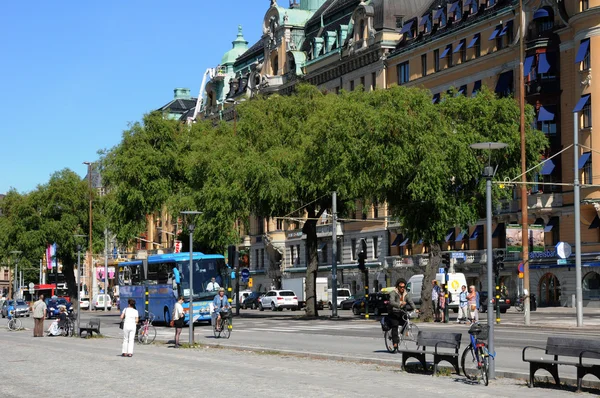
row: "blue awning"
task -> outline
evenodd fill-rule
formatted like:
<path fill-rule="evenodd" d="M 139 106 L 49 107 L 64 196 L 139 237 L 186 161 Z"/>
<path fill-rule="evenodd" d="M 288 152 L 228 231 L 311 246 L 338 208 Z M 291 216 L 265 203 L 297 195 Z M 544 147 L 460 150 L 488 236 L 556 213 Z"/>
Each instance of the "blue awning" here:
<path fill-rule="evenodd" d="M 543 106 L 541 106 L 538 113 L 537 120 L 537 121 L 541 122 L 546 121 L 550 121 L 554 120 L 555 116 L 555 114 Z"/>
<path fill-rule="evenodd" d="M 461 86 L 457 93 L 457 97 L 459 95 L 464 95 L 466 96 L 467 89 L 467 85 L 462 85 L 464 86 Z"/>
<path fill-rule="evenodd" d="M 539 9 L 534 13 L 533 19 L 535 20 L 536 19 L 547 17 L 551 16 L 550 15 L 547 9 L 543 8 Z"/>
<path fill-rule="evenodd" d="M 550 175 L 554 169 L 556 167 L 555 166 L 554 162 L 550 159 L 547 159 L 543 164 L 542 168 L 540 172 L 541 175 Z"/>
<path fill-rule="evenodd" d="M 508 71 L 510 72 L 505 72 L 503 73 L 499 76 L 495 90 L 495 93 L 502 94 L 509 92 L 509 91 L 512 92 L 512 87 L 513 71 Z"/>
<path fill-rule="evenodd" d="M 481 80 L 478 80 L 474 82 L 474 84 L 472 92 L 472 96 L 475 96 L 477 93 L 481 88 Z"/>
<path fill-rule="evenodd" d="M 588 94 L 581 97 L 573 111 L 574 113 L 582 111 L 583 109 L 586 105 L 589 100 L 591 95 L 589 94 Z"/>
<path fill-rule="evenodd" d="M 460 2 L 456 1 L 451 6 L 449 10 L 450 13 L 460 11 L 459 8 L 459 3 Z"/>
<path fill-rule="evenodd" d="M 439 58 L 442 59 L 446 57 L 447 56 L 450 49 L 450 45 L 448 46 L 447 46 L 440 56 Z"/>
<path fill-rule="evenodd" d="M 471 233 L 470 240 L 472 240 L 477 239 L 480 234 L 483 234 L 483 225 L 477 225 L 475 229 L 472 234 Z"/>
<path fill-rule="evenodd" d="M 579 63 L 583 61 L 585 59 L 588 52 L 589 51 L 590 39 L 584 39 L 586 40 L 582 40 L 580 45 L 576 56 L 575 63 Z"/>
<path fill-rule="evenodd" d="M 533 65 L 534 57 L 535 56 L 529 56 L 525 59 L 524 68 L 524 76 L 528 76 L 530 73 Z"/>
<path fill-rule="evenodd" d="M 465 41 L 463 40 L 459 42 L 459 43 L 454 50 L 453 53 L 455 53 L 459 52 L 465 43 Z"/>
<path fill-rule="evenodd" d="M 599 228 L 600 226 L 600 219 L 598 215 L 596 215 L 594 219 L 590 225 L 588 229 L 592 229 Z"/>
<path fill-rule="evenodd" d="M 430 20 L 430 15 L 426 15 L 422 17 L 420 23 L 419 22 L 419 27 L 421 26 L 425 26 Z"/>
<path fill-rule="evenodd" d="M 544 232 L 549 232 L 551 231 L 553 227 L 555 222 L 555 217 L 551 218 L 544 228 Z"/>
<path fill-rule="evenodd" d="M 456 238 L 457 239 L 455 240 L 459 242 L 463 240 L 468 231 L 462 231 L 461 229 L 461 231 Z"/>
<path fill-rule="evenodd" d="M 439 102 L 440 98 L 440 94 L 438 93 L 439 94 L 434 94 L 432 99 L 432 103 L 435 104 L 438 102 Z"/>
<path fill-rule="evenodd" d="M 551 66 L 549 62 L 548 63 L 548 58 L 546 53 L 540 53 L 538 59 L 538 73 L 547 73 L 550 69 Z"/>
<path fill-rule="evenodd" d="M 405 246 L 409 243 L 410 239 L 408 236 L 399 246 Z"/>
<path fill-rule="evenodd" d="M 475 35 L 467 47 L 467 48 L 471 48 L 474 47 L 477 42 L 478 41 L 480 36 L 479 35 Z"/>
<path fill-rule="evenodd" d="M 443 15 L 444 11 L 444 8 L 439 8 L 441 9 L 438 9 L 434 15 L 434 20 L 439 18 Z"/>
<path fill-rule="evenodd" d="M 393 247 L 399 246 L 399 243 L 403 240 L 403 236 L 402 234 L 398 234 L 394 240 L 391 245 Z"/>
<path fill-rule="evenodd" d="M 508 21 L 507 21 L 504 27 L 500 33 L 499 36 L 501 36 L 505 35 L 508 31 L 508 30 L 511 26 L 512 28 L 513 22 L 512 20 Z"/>
<path fill-rule="evenodd" d="M 423 244 L 423 239 L 422 238 L 416 243 L 419 245 Z"/>
<path fill-rule="evenodd" d="M 505 224 L 504 223 L 500 223 L 498 224 L 497 224 L 492 235 L 492 238 L 497 238 L 500 233 L 500 232 L 504 230 L 505 226 Z"/>
<path fill-rule="evenodd" d="M 410 31 L 413 23 L 415 21 L 409 21 L 403 26 L 401 32 L 400 30 L 400 34 L 402 34 L 406 33 Z"/>
<path fill-rule="evenodd" d="M 583 168 L 588 161 L 591 156 L 591 152 L 586 152 L 581 155 L 578 162 L 578 168 L 581 169 Z"/>
<path fill-rule="evenodd" d="M 499 34 L 502 29 L 502 26 L 500 25 L 496 27 L 492 33 L 489 38 L 490 41 L 496 39 L 496 38 Z"/>
<path fill-rule="evenodd" d="M 472 5 L 474 3 L 475 3 L 476 0 L 466 0 L 466 3 L 465 1 L 464 7 L 466 7 Z"/>
<path fill-rule="evenodd" d="M 445 238 L 445 242 L 454 241 L 454 236 L 455 232 L 454 228 L 450 228 L 452 229 L 449 229 Z"/>

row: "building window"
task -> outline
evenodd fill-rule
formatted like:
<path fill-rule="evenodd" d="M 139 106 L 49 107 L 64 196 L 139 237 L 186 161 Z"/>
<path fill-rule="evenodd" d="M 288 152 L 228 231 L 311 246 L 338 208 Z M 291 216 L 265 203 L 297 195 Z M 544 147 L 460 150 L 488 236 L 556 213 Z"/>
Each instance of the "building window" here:
<path fill-rule="evenodd" d="M 365 77 L 363 76 L 361 76 L 360 80 L 363 92 L 364 91 L 366 90 L 365 81 Z"/>
<path fill-rule="evenodd" d="M 356 239 L 351 239 L 351 261 L 357 260 L 356 259 Z"/>
<path fill-rule="evenodd" d="M 580 0 L 580 10 L 581 12 L 585 11 L 589 9 L 589 0 Z"/>
<path fill-rule="evenodd" d="M 340 87 L 338 85 L 336 88 L 335 86 L 335 91 L 336 95 L 339 95 L 340 91 Z"/>
<path fill-rule="evenodd" d="M 265 267 L 265 260 L 264 249 L 261 249 L 260 252 L 260 257 L 261 269 L 264 269 Z"/>
<path fill-rule="evenodd" d="M 350 91 L 354 91 L 354 82 L 352 79 L 350 82 Z"/>
<path fill-rule="evenodd" d="M 510 45 L 513 40 L 514 34 L 513 27 L 513 23 L 512 21 L 508 21 L 505 26 L 503 30 L 502 35 L 505 39 L 505 45 L 506 47 L 510 46 Z"/>
<path fill-rule="evenodd" d="M 284 228 L 284 219 L 278 218 L 276 220 L 277 227 L 276 225 L 277 230 L 283 230 Z"/>
<path fill-rule="evenodd" d="M 322 262 L 325 263 L 329 262 L 328 261 L 328 245 L 325 243 L 323 243 L 321 247 Z"/>
<path fill-rule="evenodd" d="M 453 65 L 453 48 L 452 44 L 449 44 L 446 49 L 448 51 L 446 56 L 447 62 L 447 67 L 452 67 Z"/>
<path fill-rule="evenodd" d="M 260 268 L 259 255 L 259 249 L 255 249 L 255 269 L 259 269 Z"/>
<path fill-rule="evenodd" d="M 264 234 L 264 218 L 262 217 L 258 217 L 257 220 L 257 235 L 261 235 Z"/>
<path fill-rule="evenodd" d="M 402 16 L 397 16 L 395 17 L 396 25 L 396 30 L 400 30 L 403 28 L 404 24 L 404 17 Z"/>
<path fill-rule="evenodd" d="M 555 245 L 554 246 L 560 242 L 560 218 L 558 217 L 551 217 L 549 221 L 549 225 L 551 222 L 552 226 L 552 245 Z"/>
<path fill-rule="evenodd" d="M 9 272 L 9 271 L 5 269 L 4 272 L 4 280 L 8 281 L 10 279 Z"/>
<path fill-rule="evenodd" d="M 440 70 L 440 65 L 439 58 L 440 60 L 439 53 L 439 49 L 435 49 L 437 50 L 434 50 L 434 70 L 435 72 L 439 72 Z"/>
<path fill-rule="evenodd" d="M 591 67 L 590 61 L 591 59 L 590 54 L 591 50 L 590 45 L 590 39 L 586 39 L 581 41 L 576 60 L 581 63 L 581 70 L 589 70 Z"/>
<path fill-rule="evenodd" d="M 294 245 L 293 247 L 293 244 L 290 248 L 290 256 L 291 264 L 295 264 Z"/>
<path fill-rule="evenodd" d="M 588 152 L 590 156 L 588 158 L 582 169 L 583 171 L 583 175 L 582 182 L 585 184 L 593 184 L 592 165 L 592 157 L 590 152 Z"/>
<path fill-rule="evenodd" d="M 591 128 L 592 126 L 592 115 L 591 100 L 591 96 L 586 103 L 582 110 L 582 127 L 585 128 Z"/>
<path fill-rule="evenodd" d="M 300 245 L 296 245 L 296 254 L 297 252 L 296 263 L 299 264 L 300 264 Z"/>
<path fill-rule="evenodd" d="M 428 76 L 427 75 L 427 55 L 426 53 L 421 56 L 421 61 L 422 77 Z"/>
<path fill-rule="evenodd" d="M 460 48 L 459 53 L 460 62 L 463 63 L 467 61 L 466 40 L 467 39 L 462 39 L 459 45 Z"/>
<path fill-rule="evenodd" d="M 377 76 L 375 72 L 373 72 L 371 76 L 371 89 L 374 90 L 376 89 L 377 81 Z"/>
<path fill-rule="evenodd" d="M 377 201 L 376 200 L 373 204 L 373 218 L 377 219 L 379 216 L 379 205 Z"/>
<path fill-rule="evenodd" d="M 400 85 L 408 83 L 410 80 L 410 78 L 409 61 L 405 61 L 407 62 L 402 63 L 397 66 L 398 80 L 398 84 Z"/>
<path fill-rule="evenodd" d="M 372 238 L 373 242 L 373 254 L 372 258 L 378 258 L 378 253 L 379 249 L 378 244 L 378 238 L 379 237 L 375 236 Z"/>
<path fill-rule="evenodd" d="M 556 135 L 557 131 L 557 126 L 555 121 L 543 121 L 545 122 L 541 122 L 541 127 L 540 129 L 544 134 L 552 136 Z"/>

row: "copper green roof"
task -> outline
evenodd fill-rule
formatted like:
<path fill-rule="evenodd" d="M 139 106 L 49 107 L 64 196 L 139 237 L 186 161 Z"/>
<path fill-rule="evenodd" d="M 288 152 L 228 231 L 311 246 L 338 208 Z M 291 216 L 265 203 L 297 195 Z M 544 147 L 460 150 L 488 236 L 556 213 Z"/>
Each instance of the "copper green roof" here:
<path fill-rule="evenodd" d="M 248 42 L 244 38 L 242 32 L 242 28 L 241 24 L 238 28 L 238 34 L 236 39 L 232 42 L 233 48 L 224 54 L 221 61 L 221 65 L 233 65 L 237 58 L 248 50 Z"/>

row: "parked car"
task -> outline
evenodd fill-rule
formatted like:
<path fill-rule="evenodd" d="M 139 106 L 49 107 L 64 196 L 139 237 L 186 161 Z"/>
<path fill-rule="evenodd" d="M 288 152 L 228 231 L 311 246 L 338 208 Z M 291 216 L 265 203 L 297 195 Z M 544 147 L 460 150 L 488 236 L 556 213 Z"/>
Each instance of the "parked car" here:
<path fill-rule="evenodd" d="M 84 309 L 89 310 L 90 306 L 90 303 L 89 298 L 85 297 L 81 297 L 83 298 L 80 298 L 80 309 Z"/>
<path fill-rule="evenodd" d="M 91 303 L 91 309 L 94 310 L 104 310 L 105 300 L 106 302 L 106 308 L 110 311 L 112 307 L 112 301 L 109 295 L 107 294 L 98 294 L 93 297 L 93 299 Z"/>
<path fill-rule="evenodd" d="M 30 312 L 29 305 L 23 300 L 18 299 L 16 302 L 16 317 L 30 317 Z M 2 315 L 2 319 L 8 316 L 8 311 L 13 309 L 14 301 L 12 300 L 7 300 L 3 302 L 1 311 Z"/>
<path fill-rule="evenodd" d="M 294 311 L 298 309 L 298 299 L 296 295 L 293 291 L 289 290 L 271 290 L 262 297 L 258 308 L 262 311 L 266 308 L 270 308 L 274 311 L 277 310 L 281 311 L 285 308 L 290 309 Z"/>
<path fill-rule="evenodd" d="M 344 310 L 348 310 L 352 309 L 352 305 L 358 300 L 362 298 L 360 297 L 351 295 L 351 296 L 340 302 L 340 309 Z"/>
<path fill-rule="evenodd" d="M 369 313 L 373 313 L 375 317 L 388 312 L 389 294 L 385 293 L 374 293 L 369 295 L 368 301 L 369 307 Z M 360 299 L 355 301 L 352 305 L 352 310 L 354 315 L 359 315 L 365 313 L 366 307 L 366 300 L 364 296 Z"/>
<path fill-rule="evenodd" d="M 64 298 L 58 298 L 57 301 L 59 307 L 61 306 L 65 306 L 67 310 L 68 313 L 70 313 L 73 311 L 73 307 L 72 303 L 68 301 Z"/>
<path fill-rule="evenodd" d="M 253 292 L 243 301 L 242 306 L 242 308 L 245 309 L 249 308 L 254 309 L 258 309 L 261 297 L 265 294 L 261 292 Z"/>
<path fill-rule="evenodd" d="M 508 298 L 501 297 L 498 301 L 501 314 L 502 313 L 506 313 L 511 306 L 512 301 Z M 484 314 L 487 310 L 487 296 L 488 298 L 487 292 L 480 292 L 479 312 Z M 494 308 L 493 306 L 495 312 L 497 305 L 495 297 L 493 298 Z"/>

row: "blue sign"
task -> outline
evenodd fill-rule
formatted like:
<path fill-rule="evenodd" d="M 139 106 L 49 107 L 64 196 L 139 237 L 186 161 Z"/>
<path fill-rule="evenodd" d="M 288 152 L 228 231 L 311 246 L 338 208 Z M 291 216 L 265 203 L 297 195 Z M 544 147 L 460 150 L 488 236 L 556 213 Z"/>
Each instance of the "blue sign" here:
<path fill-rule="evenodd" d="M 241 270 L 241 275 L 242 279 L 247 280 L 249 278 L 250 274 L 250 273 L 249 269 L 245 268 Z"/>
<path fill-rule="evenodd" d="M 451 258 L 456 259 L 466 259 L 466 256 L 464 252 L 452 252 L 451 254 Z"/>

